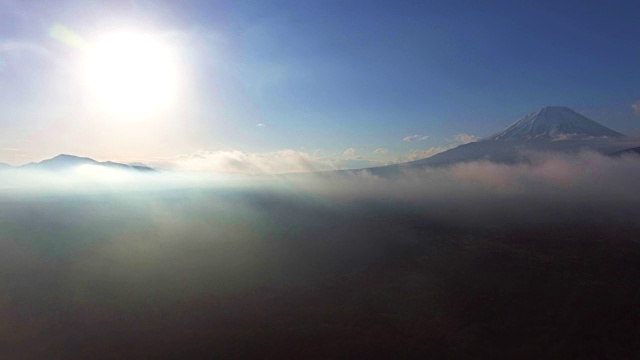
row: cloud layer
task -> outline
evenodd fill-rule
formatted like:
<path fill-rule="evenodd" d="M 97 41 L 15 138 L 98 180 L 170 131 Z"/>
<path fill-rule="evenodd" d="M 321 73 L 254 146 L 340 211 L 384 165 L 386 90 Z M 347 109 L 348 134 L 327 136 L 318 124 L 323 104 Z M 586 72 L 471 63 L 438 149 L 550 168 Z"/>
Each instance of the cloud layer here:
<path fill-rule="evenodd" d="M 336 159 L 315 156 L 306 152 L 286 149 L 267 153 L 247 153 L 236 150 L 207 151 L 203 150 L 189 156 L 184 156 L 170 161 L 170 166 L 178 170 L 217 173 L 246 174 L 264 174 L 319 171 L 340 169 L 340 161 Z M 346 156 L 355 154 L 355 149 L 349 149 L 344 152 Z"/>
<path fill-rule="evenodd" d="M 292 188 L 331 199 L 339 203 L 378 201 L 391 203 L 406 202 L 407 207 L 423 207 L 426 213 L 447 208 L 456 209 L 453 214 L 466 213 L 472 219 L 495 211 L 508 217 L 536 204 L 544 203 L 574 207 L 578 213 L 585 209 L 605 209 L 640 204 L 640 194 L 635 190 L 640 180 L 640 156 L 632 154 L 614 158 L 587 151 L 575 154 L 527 153 L 528 162 L 510 165 L 479 161 L 458 164 L 442 168 L 406 168 L 391 178 L 374 176 L 365 169 L 342 172 L 325 172 L 343 166 L 333 158 L 321 159 L 302 152 L 289 150 L 267 154 L 248 154 L 237 151 L 200 152 L 174 161 L 176 168 L 189 172 L 173 171 L 141 174 L 92 166 L 83 166 L 62 172 L 40 172 L 13 170 L 4 171 L 0 183 L 4 195 L 24 189 L 48 191 L 63 189 L 70 191 L 92 189 L 98 191 L 105 189 L 117 191 L 120 187 L 139 190 L 164 188 L 197 187 L 204 189 L 233 186 L 248 187 L 261 191 L 272 191 L 275 187 L 284 190 Z M 517 208 L 482 203 L 489 198 L 491 202 L 507 200 Z M 320 172 L 285 176 L 254 176 L 286 172 L 292 169 L 297 173 Z M 216 176 L 215 173 L 236 174 L 232 177 Z M 543 212 L 532 216 L 533 220 L 547 215 Z M 483 207 L 488 209 L 476 215 L 472 212 Z"/>
<path fill-rule="evenodd" d="M 526 329 L 521 338 L 530 339 L 531 327 L 554 334 L 576 332 L 576 318 L 600 325 L 594 331 L 616 327 L 626 312 L 595 312 L 591 309 L 637 303 L 637 240 L 640 205 L 640 155 L 611 158 L 589 152 L 570 155 L 532 153 L 528 164 L 504 165 L 480 161 L 439 168 L 409 169 L 389 178 L 373 176 L 368 170 L 279 176 L 238 176 L 219 178 L 204 174 L 182 179 L 175 171 L 140 176 L 86 167 L 64 173 L 2 174 L 0 183 L 0 279 L 4 287 L 0 299 L 0 330 L 10 336 L 12 347 L 0 349 L 0 356 L 26 358 L 149 358 L 181 350 L 180 357 L 194 357 L 193 349 L 234 357 L 256 358 L 265 354 L 265 343 L 282 358 L 291 358 L 289 338 L 301 339 L 321 350 L 346 339 L 359 346 L 353 353 L 399 347 L 415 349 L 434 341 L 435 355 L 451 345 L 449 354 L 458 355 L 462 341 L 471 355 L 493 343 L 522 350 L 522 340 L 508 336 L 516 329 Z M 257 165 L 258 159 L 244 153 L 201 153 L 185 160 L 195 168 L 212 165 L 241 172 L 275 168 L 283 163 L 312 167 L 300 153 L 279 153 L 282 162 Z M 47 193 L 20 193 L 17 187 L 28 185 Z M 371 338 L 371 322 L 383 324 L 376 336 Z M 306 358 L 316 354 L 305 345 L 299 357 Z M 13 189 L 3 186 L 9 177 L 16 177 Z M 97 190 L 97 194 L 81 193 L 82 187 Z M 567 311 L 573 311 L 565 322 L 558 322 Z M 339 346 L 332 357 L 345 354 Z M 508 326 L 496 327 L 495 317 Z M 51 343 L 69 344 L 52 349 Z M 536 343 L 530 350 L 546 349 Z"/>
<path fill-rule="evenodd" d="M 303 183 L 309 191 L 322 193 L 338 203 L 363 202 L 373 201 L 401 204 L 397 206 L 409 208 L 419 208 L 423 214 L 430 214 L 436 217 L 446 216 L 452 224 L 476 223 L 484 221 L 489 225 L 502 226 L 508 225 L 510 221 L 536 223 L 542 222 L 583 221 L 585 217 L 593 217 L 600 221 L 606 218 L 612 221 L 631 221 L 636 210 L 640 210 L 640 194 L 636 190 L 636 185 L 640 180 L 640 156 L 632 155 L 614 159 L 592 152 L 572 154 L 529 153 L 530 163 L 513 165 L 498 164 L 487 162 L 474 162 L 459 164 L 444 168 L 407 169 L 398 177 L 387 179 L 371 175 L 365 170 L 352 172 L 347 176 L 337 175 L 314 182 Z"/>

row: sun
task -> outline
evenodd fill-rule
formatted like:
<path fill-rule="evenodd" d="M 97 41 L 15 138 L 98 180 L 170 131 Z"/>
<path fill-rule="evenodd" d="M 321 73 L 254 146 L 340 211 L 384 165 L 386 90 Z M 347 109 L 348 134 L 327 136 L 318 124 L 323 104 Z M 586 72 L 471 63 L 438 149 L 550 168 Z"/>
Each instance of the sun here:
<path fill-rule="evenodd" d="M 141 32 L 129 31 L 120 31 L 107 34 L 91 42 L 86 49 L 86 57 L 84 66 L 86 82 L 90 92 L 104 109 L 113 114 L 124 116 L 142 116 L 161 111 L 171 104 L 175 98 L 177 81 L 177 65 L 175 51 L 158 36 Z"/>

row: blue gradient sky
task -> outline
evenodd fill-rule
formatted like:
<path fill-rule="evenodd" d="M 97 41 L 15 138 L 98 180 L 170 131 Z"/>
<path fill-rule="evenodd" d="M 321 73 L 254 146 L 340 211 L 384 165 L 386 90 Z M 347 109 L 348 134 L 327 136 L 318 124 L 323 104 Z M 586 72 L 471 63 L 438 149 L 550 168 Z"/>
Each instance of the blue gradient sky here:
<path fill-rule="evenodd" d="M 0 1 L 0 162 L 19 164 L 67 152 L 107 160 L 161 162 L 198 153 L 214 154 L 218 151 L 235 151 L 244 154 L 279 154 L 284 148 L 343 167 L 374 165 L 424 156 L 472 138 L 490 135 L 524 115 L 546 105 L 565 105 L 617 131 L 632 135 L 640 134 L 640 106 L 635 114 L 633 104 L 640 101 L 640 20 L 640 3 L 622 0 L 614 5 L 592 1 L 492 1 L 489 5 L 471 1 L 59 1 Z M 134 25 L 172 36 L 182 55 L 185 87 L 178 108 L 150 119 L 114 119 L 92 110 L 91 104 L 83 100 L 75 63 L 79 51 L 48 36 L 53 25 L 61 24 L 83 38 L 124 25 Z M 402 141 L 411 135 L 419 135 L 422 140 Z"/>

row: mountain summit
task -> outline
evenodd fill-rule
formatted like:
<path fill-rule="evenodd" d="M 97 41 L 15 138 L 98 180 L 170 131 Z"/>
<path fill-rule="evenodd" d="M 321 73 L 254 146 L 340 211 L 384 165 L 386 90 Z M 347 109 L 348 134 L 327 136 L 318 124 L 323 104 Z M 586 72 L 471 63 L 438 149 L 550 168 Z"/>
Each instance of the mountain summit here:
<path fill-rule="evenodd" d="M 90 165 L 106 167 L 124 170 L 149 171 L 153 171 L 155 170 L 145 165 L 129 165 L 110 161 L 104 162 L 100 162 L 90 158 L 74 156 L 74 155 L 61 154 L 53 158 L 42 161 L 38 163 L 30 163 L 22 166 L 21 168 L 38 170 L 55 171 L 63 170 L 72 168 L 83 165 Z"/>
<path fill-rule="evenodd" d="M 518 120 L 504 130 L 484 139 L 485 140 L 503 141 L 510 140 L 549 140 L 554 141 L 572 139 L 609 138 L 617 138 L 625 136 L 604 126 L 566 107 L 558 106 L 547 106 Z"/>
<path fill-rule="evenodd" d="M 61 154 L 53 158 L 44 160 L 38 163 L 30 163 L 23 166 L 26 168 L 36 168 L 40 170 L 59 170 L 76 166 L 83 165 L 94 165 L 99 163 L 91 158 L 81 157 L 70 155 L 65 154 Z"/>

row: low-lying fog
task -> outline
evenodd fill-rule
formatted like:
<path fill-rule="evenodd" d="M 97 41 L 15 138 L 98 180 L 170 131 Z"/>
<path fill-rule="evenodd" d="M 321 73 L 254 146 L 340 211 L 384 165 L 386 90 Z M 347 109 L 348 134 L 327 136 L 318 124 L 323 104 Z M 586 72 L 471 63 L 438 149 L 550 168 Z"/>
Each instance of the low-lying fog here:
<path fill-rule="evenodd" d="M 223 176 L 161 172 L 142 174 L 90 167 L 78 168 L 61 173 L 14 171 L 0 172 L 0 356 L 11 359 L 140 358 L 276 357 L 280 358 L 401 356 L 542 358 L 576 356 L 581 358 L 630 357 L 638 351 L 640 287 L 636 284 L 640 271 L 640 155 L 612 158 L 589 152 L 570 155 L 535 153 L 528 164 L 513 165 L 473 162 L 442 168 L 408 170 L 391 178 L 376 177 L 365 171 L 283 175 Z"/>

